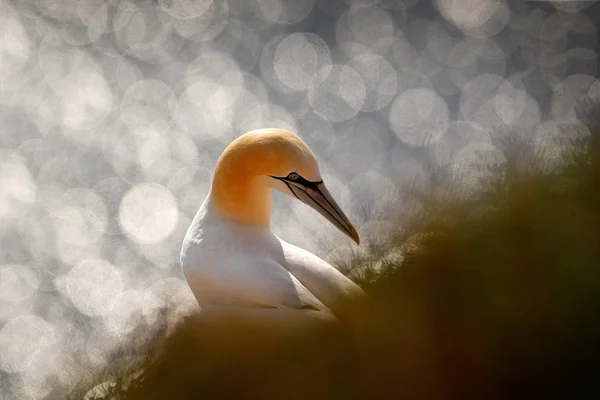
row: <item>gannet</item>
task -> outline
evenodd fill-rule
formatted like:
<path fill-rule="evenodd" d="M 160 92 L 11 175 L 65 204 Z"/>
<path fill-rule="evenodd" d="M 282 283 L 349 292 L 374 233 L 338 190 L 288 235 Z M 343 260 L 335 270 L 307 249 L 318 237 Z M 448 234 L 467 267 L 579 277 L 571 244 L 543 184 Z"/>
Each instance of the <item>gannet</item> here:
<path fill-rule="evenodd" d="M 279 238 L 270 230 L 270 222 L 273 188 L 309 205 L 359 245 L 360 239 L 356 230 L 331 195 L 321 177 L 315 155 L 297 135 L 283 129 L 260 129 L 243 134 L 226 147 L 216 165 L 210 190 L 190 225 L 183 242 L 180 260 L 184 276 L 202 311 L 242 313 L 246 316 L 291 319 L 302 316 L 308 316 L 325 320 L 336 320 L 338 300 L 366 296 L 361 288 L 325 261 L 311 253 Z"/>

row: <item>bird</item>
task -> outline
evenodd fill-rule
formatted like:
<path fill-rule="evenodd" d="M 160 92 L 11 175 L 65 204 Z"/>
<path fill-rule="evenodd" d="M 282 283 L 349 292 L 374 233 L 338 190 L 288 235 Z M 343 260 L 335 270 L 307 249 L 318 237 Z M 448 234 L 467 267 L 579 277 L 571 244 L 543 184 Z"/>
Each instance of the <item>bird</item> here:
<path fill-rule="evenodd" d="M 279 191 L 313 208 L 358 245 L 360 241 L 357 231 L 335 200 L 323 182 L 315 155 L 298 135 L 284 129 L 269 128 L 250 131 L 233 140 L 225 149 L 216 163 L 209 192 L 193 219 L 185 235 L 181 249 L 180 263 L 184 277 L 199 305 L 201 314 L 243 316 L 251 320 L 292 323 L 309 319 L 317 321 L 337 321 L 343 311 L 340 305 L 346 299 L 363 298 L 367 295 L 357 284 L 321 258 L 276 236 L 270 228 L 273 190 Z"/>

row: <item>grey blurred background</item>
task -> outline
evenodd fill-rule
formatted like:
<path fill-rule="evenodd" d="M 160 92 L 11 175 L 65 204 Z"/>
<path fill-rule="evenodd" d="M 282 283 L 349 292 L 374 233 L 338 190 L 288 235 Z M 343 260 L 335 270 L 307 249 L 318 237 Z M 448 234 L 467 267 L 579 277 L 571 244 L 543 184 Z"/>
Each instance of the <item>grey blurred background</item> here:
<path fill-rule="evenodd" d="M 229 141 L 254 128 L 279 127 L 298 133 L 317 154 L 325 182 L 368 242 L 397 228 L 389 220 L 389 207 L 402 208 L 402 187 L 425 184 L 440 176 L 475 186 L 483 166 L 501 164 L 519 139 L 550 153 L 565 141 L 559 128 L 570 124 L 578 134 L 590 134 L 576 116 L 576 104 L 599 100 L 597 25 L 600 21 L 600 7 L 593 2 L 535 2 L 495 0 L 363 0 L 351 1 L 283 0 L 30 0 L 0 0 L 0 399 L 47 398 L 55 386 L 67 384 L 83 368 L 103 367 L 107 352 L 142 324 L 153 325 L 162 306 L 188 311 L 195 304 L 179 269 L 179 245 L 194 214 L 208 192 L 213 165 Z M 300 203 L 276 195 L 272 228 L 278 235 L 327 259 L 347 247 L 345 239 L 317 214 Z"/>

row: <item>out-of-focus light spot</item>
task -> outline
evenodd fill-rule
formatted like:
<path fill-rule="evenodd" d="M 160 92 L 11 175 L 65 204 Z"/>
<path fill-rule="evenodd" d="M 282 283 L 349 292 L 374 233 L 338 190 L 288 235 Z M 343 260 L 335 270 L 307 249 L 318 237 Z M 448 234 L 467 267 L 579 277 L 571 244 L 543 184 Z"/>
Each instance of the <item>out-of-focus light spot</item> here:
<path fill-rule="evenodd" d="M 373 136 L 371 132 L 383 131 L 386 128 L 376 121 L 366 117 L 360 117 L 355 121 L 349 121 L 348 126 L 341 126 L 336 132 L 333 144 L 334 150 L 328 158 L 328 162 L 350 179 L 357 175 L 376 167 L 373 165 L 383 160 L 373 157 L 372 154 L 383 154 L 385 147 L 381 139 L 377 136 Z"/>
<path fill-rule="evenodd" d="M 165 83 L 155 80 L 143 80 L 135 83 L 124 93 L 121 104 L 121 118 L 131 131 L 147 129 L 152 129 L 162 133 L 168 129 L 171 123 L 172 114 L 176 105 L 176 98 L 172 91 Z"/>
<path fill-rule="evenodd" d="M 153 283 L 146 292 L 143 304 L 143 314 L 149 324 L 154 323 L 158 317 L 161 310 L 168 306 L 174 311 L 174 314 L 188 312 L 192 309 L 198 309 L 198 304 L 187 284 L 184 280 L 173 277 L 159 279 Z"/>
<path fill-rule="evenodd" d="M 108 27 L 108 5 L 103 2 L 99 2 L 92 0 L 79 0 L 77 3 L 77 12 L 80 19 L 87 29 L 87 34 L 89 41 L 96 41 L 101 35 L 105 33 Z"/>
<path fill-rule="evenodd" d="M 66 196 L 62 196 L 56 200 L 65 202 L 67 204 L 51 205 L 49 208 L 53 220 L 56 233 L 60 241 L 76 245 L 86 245 L 96 242 L 103 235 L 107 225 L 107 211 L 102 198 L 94 192 L 87 189 L 78 189 L 68 192 Z"/>
<path fill-rule="evenodd" d="M 212 0 L 210 5 L 206 11 L 196 18 L 186 19 L 181 19 L 173 17 L 169 22 L 175 31 L 183 37 L 194 42 L 206 42 L 214 39 L 221 34 L 230 21 L 229 16 L 230 9 L 227 0 Z"/>
<path fill-rule="evenodd" d="M 34 315 L 22 315 L 9 320 L 0 330 L 0 369 L 9 373 L 17 373 L 26 371 L 35 353 L 55 343 L 57 339 L 53 329 L 44 319 Z"/>
<path fill-rule="evenodd" d="M 522 132 L 527 132 L 531 130 L 541 122 L 541 115 L 538 104 L 533 97 L 523 90 L 516 89 L 504 83 L 499 89 L 495 98 L 496 112 L 504 124 Z M 509 90 L 503 90 L 508 86 Z"/>
<path fill-rule="evenodd" d="M 236 61 L 239 65 L 239 68 L 244 71 L 249 71 L 253 70 L 260 57 L 262 46 L 261 39 L 253 29 L 242 22 L 235 20 L 231 20 L 227 25 L 225 29 L 213 42 L 211 47 L 220 52 L 234 55 Z"/>
<path fill-rule="evenodd" d="M 35 294 L 39 285 L 39 279 L 33 271 L 25 266 L 17 265 L 5 265 L 0 267 L 0 302 L 17 303 Z"/>
<path fill-rule="evenodd" d="M 123 290 L 123 285 L 120 272 L 117 268 L 105 260 L 97 259 L 90 259 L 79 263 L 70 270 L 65 278 L 65 294 L 79 311 L 84 314 L 92 317 L 105 315 L 111 312 L 114 303 Z"/>
<path fill-rule="evenodd" d="M 144 132 L 139 137 L 139 143 L 137 155 L 138 164 L 141 168 L 147 181 L 160 181 L 170 173 L 171 165 L 171 155 L 169 143 L 166 137 L 154 132 Z"/>
<path fill-rule="evenodd" d="M 326 43 L 316 35 L 307 33 L 294 33 L 284 39 L 277 45 L 274 56 L 274 69 L 276 76 L 283 84 L 292 89 L 298 91 L 305 91 L 313 78 L 322 68 L 331 65 L 331 57 L 329 49 Z"/>
<path fill-rule="evenodd" d="M 284 129 L 294 132 L 298 131 L 297 130 L 295 118 L 288 112 L 284 108 L 274 104 L 260 104 L 253 107 L 249 107 L 244 114 L 244 117 L 240 121 L 240 126 L 243 126 L 244 131 L 269 127 Z"/>
<path fill-rule="evenodd" d="M 386 218 L 386 211 L 390 211 L 394 206 L 394 202 L 397 198 L 397 193 L 395 183 L 390 180 L 390 176 L 380 171 L 370 169 L 366 172 L 358 174 L 349 184 L 349 190 L 353 195 L 354 204 L 360 207 L 364 204 L 369 204 L 370 212 L 366 222 L 371 219 Z M 360 237 L 371 237 L 376 238 L 381 237 L 375 230 L 372 235 Z"/>
<path fill-rule="evenodd" d="M 75 373 L 74 367 L 74 360 L 66 355 L 64 350 L 58 346 L 48 346 L 34 353 L 24 374 L 21 375 L 25 385 L 25 391 L 30 399 L 47 399 L 53 390 L 58 386 L 68 382 L 69 374 Z"/>
<path fill-rule="evenodd" d="M 492 74 L 483 74 L 477 76 L 464 86 L 461 94 L 459 107 L 462 115 L 466 120 L 471 119 L 476 115 L 480 108 L 487 100 L 495 98 L 499 87 L 504 82 L 504 78 L 500 76 Z"/>
<path fill-rule="evenodd" d="M 442 16 L 459 28 L 477 37 L 482 37 L 491 36 L 501 30 L 508 21 L 510 13 L 503 0 L 483 0 L 479 1 L 467 0 L 436 0 L 436 5 Z"/>
<path fill-rule="evenodd" d="M 416 70 L 410 69 L 401 69 L 397 74 L 397 82 L 398 86 L 397 93 L 400 94 L 407 91 L 411 89 L 429 89 L 433 90 L 433 86 L 431 80 L 427 76 L 420 72 Z"/>
<path fill-rule="evenodd" d="M 577 13 L 586 9 L 595 3 L 592 1 L 583 1 L 553 0 L 549 0 L 556 9 L 563 11 L 567 13 Z"/>
<path fill-rule="evenodd" d="M 576 109 L 579 104 L 584 101 L 589 100 L 589 93 L 590 89 L 598 80 L 592 76 L 578 74 L 569 76 L 563 80 L 555 87 L 551 100 L 551 110 L 553 117 L 557 120 L 577 120 Z"/>
<path fill-rule="evenodd" d="M 419 89 L 411 89 L 399 95 L 394 101 L 389 112 L 389 120 L 392 128 L 398 137 L 406 143 L 415 146 L 423 146 L 427 145 L 439 135 L 448 124 L 449 115 L 448 108 L 444 100 L 432 90 L 423 88 Z"/>
<path fill-rule="evenodd" d="M 0 151 L 0 222 L 21 217 L 31 208 L 36 198 L 36 185 L 23 159 L 6 151 Z"/>
<path fill-rule="evenodd" d="M 475 123 L 466 121 L 455 121 L 448 126 L 442 133 L 436 142 L 432 146 L 431 150 L 435 159 L 440 166 L 447 167 L 451 165 L 456 154 L 470 143 L 474 143 L 491 144 L 491 139 L 481 126 Z"/>
<path fill-rule="evenodd" d="M 492 168 L 501 166 L 506 160 L 504 154 L 496 147 L 489 143 L 469 143 L 456 153 L 453 164 L 453 172 L 455 179 L 463 184 L 466 188 L 476 188 L 479 184 L 486 183 L 482 180 L 491 175 Z"/>
<path fill-rule="evenodd" d="M 352 42 L 356 42 L 364 45 L 370 48 L 372 52 L 383 53 L 391 46 L 394 36 L 394 26 L 393 21 L 388 11 L 375 5 L 358 5 L 351 8 L 339 18 L 336 24 L 336 40 L 343 48 L 343 43 Z"/>
<path fill-rule="evenodd" d="M 563 154 L 570 149 L 573 142 L 587 137 L 591 134 L 589 128 L 582 122 L 577 120 L 567 121 L 569 120 L 557 121 L 550 120 L 540 124 L 534 133 L 533 142 L 535 149 L 546 157 L 551 161 L 560 161 Z"/>
<path fill-rule="evenodd" d="M 171 234 L 177 223 L 178 217 L 178 210 L 177 203 L 171 192 L 161 185 L 150 183 L 142 183 L 131 188 L 124 196 L 121 202 L 119 210 L 119 220 L 124 232 L 130 236 L 135 242 L 152 243 L 159 242 L 163 240 Z"/>
<path fill-rule="evenodd" d="M 208 10 L 212 3 L 212 0 L 180 0 L 176 1 L 166 0 L 158 0 L 161 8 L 170 15 L 175 18 L 182 19 L 188 19 L 200 17 Z"/>
<path fill-rule="evenodd" d="M 116 336 L 121 337 L 129 333 L 136 328 L 143 318 L 142 312 L 144 300 L 144 292 L 137 290 L 128 290 L 119 294 L 114 301 L 113 306 L 110 313 L 105 316 L 105 323 L 111 333 Z"/>
<path fill-rule="evenodd" d="M 114 217 L 118 212 L 122 196 L 128 191 L 131 186 L 128 182 L 120 178 L 107 178 L 97 183 L 93 188 L 95 192 L 102 196 L 107 212 L 111 217 L 107 222 L 105 234 L 110 235 L 115 235 L 120 233 L 120 228 L 118 224 L 118 219 Z"/>
<path fill-rule="evenodd" d="M 299 22 L 305 19 L 310 13 L 316 0 L 297 0 L 293 1 L 275 0 L 256 0 L 258 4 L 261 13 L 264 18 L 271 22 L 285 24 L 291 24 Z"/>
<path fill-rule="evenodd" d="M 316 113 L 324 119 L 331 122 L 341 122 L 353 118 L 363 106 L 366 95 L 365 85 L 362 78 L 358 72 L 349 66 L 344 66 L 334 65 L 330 67 L 326 67 L 320 71 L 310 83 L 308 94 L 309 103 L 314 111 Z"/>
<path fill-rule="evenodd" d="M 298 126 L 298 134 L 317 155 L 319 159 L 324 159 L 329 152 L 334 139 L 335 134 L 331 123 L 324 120 L 315 113 L 311 112 L 303 117 Z"/>
<path fill-rule="evenodd" d="M 420 0 L 400 0 L 402 1 L 394 0 L 380 0 L 376 3 L 385 8 L 396 11 L 402 11 L 407 10 L 417 4 Z"/>
<path fill-rule="evenodd" d="M 177 35 L 173 35 L 171 24 L 155 12 L 155 7 L 149 3 L 141 3 L 134 5 L 128 1 L 124 1 L 120 5 L 113 21 L 117 28 L 115 37 L 118 45 L 130 55 L 148 63 L 157 64 L 163 64 L 171 61 L 184 45 L 183 39 Z"/>
<path fill-rule="evenodd" d="M 103 122 L 111 110 L 113 105 L 113 96 L 103 76 L 97 71 L 80 71 L 71 75 L 69 84 L 61 89 L 60 94 L 62 102 L 62 125 L 68 128 L 75 130 L 88 129 L 96 127 Z M 78 141 L 78 135 L 72 135 L 73 140 Z"/>
<path fill-rule="evenodd" d="M 369 112 L 380 110 L 389 104 L 396 93 L 397 85 L 397 81 L 396 72 L 390 63 L 380 56 L 373 54 L 363 54 L 352 59 L 349 64 L 352 67 L 362 76 L 366 89 L 366 99 L 361 110 Z"/>
<path fill-rule="evenodd" d="M 0 15 L 0 83 L 6 80 L 12 75 L 20 70 L 28 59 L 31 52 L 31 43 L 27 34 L 17 13 L 7 4 L 3 1 L 0 1 L 0 7 L 2 11 Z"/>
<path fill-rule="evenodd" d="M 397 186 L 401 190 L 409 190 L 413 187 L 421 187 L 429 182 L 427 173 L 423 167 L 414 157 L 411 150 L 408 149 L 406 145 L 400 144 L 394 147 L 390 157 L 389 172 Z"/>

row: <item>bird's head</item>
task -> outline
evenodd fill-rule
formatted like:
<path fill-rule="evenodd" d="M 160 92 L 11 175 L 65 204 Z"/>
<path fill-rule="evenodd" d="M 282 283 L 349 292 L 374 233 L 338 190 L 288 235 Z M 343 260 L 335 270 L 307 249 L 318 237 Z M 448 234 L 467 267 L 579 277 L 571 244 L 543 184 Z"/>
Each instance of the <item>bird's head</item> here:
<path fill-rule="evenodd" d="M 313 208 L 359 245 L 360 240 L 357 231 L 329 192 L 321 177 L 315 155 L 298 136 L 288 131 L 280 129 L 261 129 L 248 132 L 235 140 L 225 149 L 216 166 L 215 174 L 220 172 L 231 175 L 229 181 L 241 183 L 245 180 L 260 178 L 270 187 L 299 200 Z"/>

